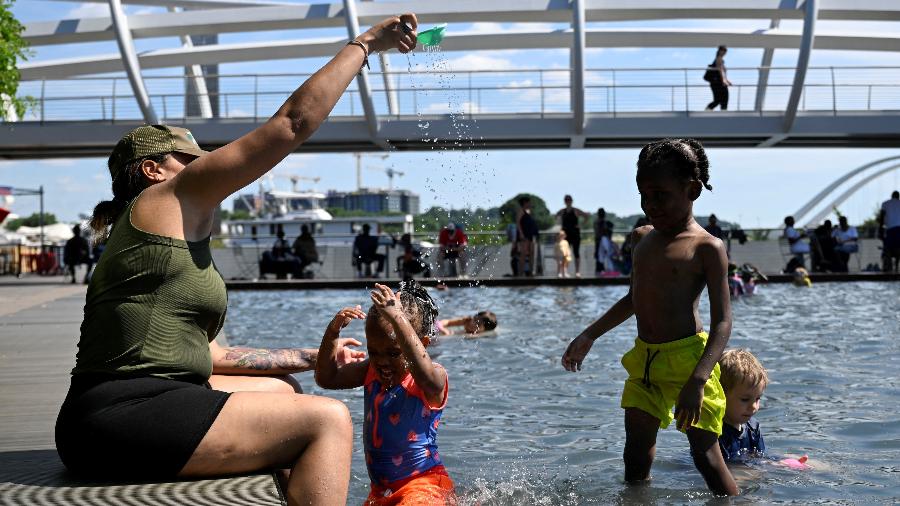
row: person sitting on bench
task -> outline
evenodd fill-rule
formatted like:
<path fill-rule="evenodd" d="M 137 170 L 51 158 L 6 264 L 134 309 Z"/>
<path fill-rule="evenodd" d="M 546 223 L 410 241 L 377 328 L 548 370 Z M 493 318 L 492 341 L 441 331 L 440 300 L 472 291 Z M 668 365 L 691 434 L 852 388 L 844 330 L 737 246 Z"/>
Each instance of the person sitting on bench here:
<path fill-rule="evenodd" d="M 305 277 L 305 269 L 310 265 L 319 261 L 319 256 L 317 251 L 315 239 L 310 232 L 308 225 L 301 225 L 301 233 L 294 242 L 292 246 L 292 251 L 294 255 L 299 261 L 299 269 L 301 277 Z"/>
<path fill-rule="evenodd" d="M 379 273 L 383 272 L 386 256 L 377 252 L 379 241 L 379 237 L 370 235 L 371 226 L 365 223 L 362 227 L 362 232 L 354 238 L 353 249 L 353 262 L 357 270 L 358 277 L 363 277 L 363 266 L 365 266 L 366 277 L 373 277 L 377 278 Z M 378 263 L 376 273 L 371 273 L 371 265 L 374 261 Z"/>

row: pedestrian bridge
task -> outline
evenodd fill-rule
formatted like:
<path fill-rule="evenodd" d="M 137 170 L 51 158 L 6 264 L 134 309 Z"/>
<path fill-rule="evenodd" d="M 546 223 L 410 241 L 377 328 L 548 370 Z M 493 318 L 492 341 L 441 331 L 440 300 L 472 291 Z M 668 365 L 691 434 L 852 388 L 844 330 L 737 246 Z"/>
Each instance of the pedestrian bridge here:
<path fill-rule="evenodd" d="M 413 150 L 480 148 L 527 148 L 614 147 L 639 145 L 660 137 L 698 137 L 711 146 L 758 146 L 780 136 L 771 146 L 897 146 L 900 142 L 900 67 L 860 68 L 809 68 L 793 128 L 783 136 L 784 115 L 791 88 L 792 68 L 763 68 L 730 69 L 730 108 L 726 111 L 704 111 L 712 93 L 701 79 L 704 69 L 587 69 L 585 73 L 585 123 L 582 133 L 575 132 L 571 107 L 570 69 L 389 73 L 393 88 L 372 87 L 373 104 L 378 118 L 377 135 L 371 135 L 357 89 L 346 92 L 327 123 L 302 149 L 308 151 L 356 151 L 382 149 Z M 37 98 L 39 106 L 18 122 L 5 124 L 0 139 L 0 156 L 11 158 L 62 156 L 105 156 L 122 133 L 144 121 L 126 78 L 116 78 L 77 78 L 24 82 L 22 91 Z M 281 105 L 306 75 L 218 75 L 219 92 L 207 97 L 218 104 L 219 115 L 209 118 L 186 115 L 186 103 L 199 97 L 186 92 L 188 76 L 145 77 L 150 99 L 163 123 L 190 126 L 201 144 L 209 148 L 219 147 L 256 127 Z M 758 73 L 768 70 L 770 82 L 762 107 L 756 107 Z M 372 80 L 384 82 L 375 72 Z"/>
<path fill-rule="evenodd" d="M 900 144 L 900 67 L 810 67 L 812 49 L 900 52 L 900 31 L 884 33 L 816 30 L 816 20 L 869 21 L 900 21 L 900 3 L 877 0 L 698 0 L 679 7 L 663 0 L 636 0 L 617 6 L 602 0 L 420 0 L 407 7 L 394 3 L 344 1 L 311 5 L 259 0 L 124 0 L 128 3 L 169 6 L 170 12 L 125 16 L 115 1 L 111 17 L 34 23 L 26 27 L 24 38 L 35 46 L 118 40 L 119 53 L 22 63 L 20 94 L 34 97 L 37 106 L 24 117 L 0 125 L 0 158 L 105 156 L 123 133 L 138 124 L 156 122 L 188 126 L 203 146 L 212 149 L 239 137 L 265 121 L 308 75 L 298 74 L 217 74 L 200 65 L 329 56 L 341 49 L 347 37 L 202 45 L 193 45 L 191 35 L 345 27 L 350 37 L 359 32 L 359 22 L 370 23 L 403 8 L 416 10 L 422 24 L 492 22 L 499 28 L 494 32 L 449 30 L 440 52 L 420 51 L 402 64 L 403 71 L 391 70 L 389 54 L 371 62 L 378 71 L 363 71 L 325 124 L 300 151 L 331 151 L 538 148 L 592 148 L 636 146 L 661 137 L 698 137 L 710 146 L 794 146 L 893 147 Z M 732 83 L 728 111 L 704 111 L 712 93 L 702 78 L 706 68 L 591 68 L 585 64 L 585 50 L 597 48 L 692 47 L 714 48 L 718 45 L 762 48 L 761 66 L 727 69 Z M 448 67 L 442 55 L 456 51 L 511 50 L 561 49 L 567 53 L 558 68 L 470 70 Z M 671 19 L 770 19 L 768 30 L 721 30 L 597 27 L 587 23 Z M 135 52 L 133 38 L 181 37 L 181 47 Z M 796 66 L 772 67 L 775 49 L 798 49 Z M 800 31 L 779 28 L 782 20 L 803 20 Z M 534 28 L 504 30 L 503 22 Z"/>

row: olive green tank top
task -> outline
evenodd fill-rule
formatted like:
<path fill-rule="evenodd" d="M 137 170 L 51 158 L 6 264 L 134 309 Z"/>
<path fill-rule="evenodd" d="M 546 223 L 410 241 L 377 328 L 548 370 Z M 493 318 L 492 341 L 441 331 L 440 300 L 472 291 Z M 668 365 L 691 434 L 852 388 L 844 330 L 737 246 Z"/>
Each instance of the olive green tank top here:
<path fill-rule="evenodd" d="M 153 376 L 199 383 L 205 382 L 213 372 L 209 343 L 219 332 L 223 324 L 227 305 L 225 284 L 213 262 L 208 239 L 195 242 L 160 236 L 137 229 L 131 222 L 131 212 L 140 195 L 130 203 L 114 225 L 88 288 L 74 375 L 96 374 L 129 377 Z"/>

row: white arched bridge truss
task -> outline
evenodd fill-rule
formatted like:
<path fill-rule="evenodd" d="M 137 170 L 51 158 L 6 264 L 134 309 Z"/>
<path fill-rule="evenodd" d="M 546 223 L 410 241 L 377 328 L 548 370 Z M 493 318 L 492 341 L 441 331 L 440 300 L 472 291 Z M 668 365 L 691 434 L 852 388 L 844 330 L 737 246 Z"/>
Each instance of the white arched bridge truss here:
<path fill-rule="evenodd" d="M 879 177 L 892 171 L 900 170 L 900 155 L 881 158 L 865 164 L 849 171 L 832 182 L 800 208 L 792 215 L 799 224 L 805 222 L 810 226 L 818 225 L 835 210 L 861 189 Z M 886 199 L 889 191 L 885 191 L 884 196 Z"/>
<path fill-rule="evenodd" d="M 436 146 L 487 148 L 611 147 L 637 145 L 658 137 L 691 136 L 721 146 L 897 146 L 900 142 L 900 67 L 809 67 L 812 50 L 900 52 L 900 29 L 888 32 L 816 30 L 817 20 L 900 22 L 900 2 L 889 0 L 633 0 L 624 3 L 605 0 L 425 0 L 405 2 L 372 2 L 353 0 L 305 4 L 271 1 L 211 0 L 94 0 L 109 5 L 111 16 L 27 24 L 24 37 L 33 47 L 116 40 L 119 52 L 26 62 L 21 65 L 22 91 L 36 98 L 38 106 L 25 117 L 0 125 L 0 158 L 105 155 L 122 132 L 145 121 L 195 126 L 199 142 L 211 148 L 227 143 L 263 122 L 306 75 L 205 75 L 201 65 L 331 56 L 364 26 L 401 11 L 416 11 L 422 25 L 452 23 L 440 49 L 449 52 L 561 49 L 569 52 L 560 69 L 452 70 L 413 72 L 390 70 L 391 53 L 381 56 L 379 72 L 363 71 L 324 126 L 300 149 L 316 151 L 432 149 Z M 732 104 L 730 111 L 703 111 L 710 91 L 701 78 L 705 68 L 616 69 L 586 67 L 586 50 L 598 48 L 714 48 L 719 45 L 764 50 L 759 67 L 730 69 Z M 769 19 L 769 29 L 591 28 L 591 22 L 668 20 Z M 340 28 L 346 35 L 327 38 L 193 45 L 191 35 Z M 527 28 L 488 33 L 453 30 L 453 23 L 516 23 Z M 133 41 L 148 38 L 179 38 L 179 47 L 136 52 Z M 796 66 L 771 67 L 772 53 L 779 49 L 798 50 Z M 125 15 L 122 3 L 168 7 L 167 12 Z M 478 126 L 460 134 L 459 122 L 473 120 Z M 178 69 L 178 75 L 157 75 L 149 69 Z M 780 28 L 782 21 L 800 21 L 797 29 Z M 215 91 L 208 91 L 207 82 L 215 79 Z M 422 122 L 430 124 L 423 136 Z"/>

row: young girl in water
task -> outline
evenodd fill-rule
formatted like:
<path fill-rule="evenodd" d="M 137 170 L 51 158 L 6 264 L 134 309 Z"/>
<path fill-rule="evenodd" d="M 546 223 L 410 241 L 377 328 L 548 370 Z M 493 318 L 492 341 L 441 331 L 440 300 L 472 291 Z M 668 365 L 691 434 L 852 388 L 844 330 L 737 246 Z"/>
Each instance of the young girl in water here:
<path fill-rule="evenodd" d="M 328 389 L 346 389 L 364 386 L 364 436 L 365 458 L 371 482 L 370 494 L 364 505 L 371 506 L 410 504 L 456 504 L 453 483 L 441 462 L 436 443 L 437 431 L 448 393 L 448 377 L 444 368 L 431 360 L 427 351 L 438 312 L 436 305 L 425 289 L 413 280 L 408 280 L 396 294 L 389 287 L 377 284 L 371 294 L 373 305 L 366 316 L 359 306 L 340 310 L 326 329 L 320 348 L 316 371 L 316 380 L 319 386 Z M 347 341 L 340 337 L 340 331 L 355 319 L 366 319 L 365 331 L 369 356 L 367 360 L 340 366 L 341 349 Z"/>
<path fill-rule="evenodd" d="M 457 332 L 455 327 L 461 327 L 464 333 L 468 336 L 473 337 L 483 333 L 492 331 L 497 328 L 498 321 L 496 315 L 490 311 L 481 311 L 475 314 L 476 315 L 439 320 L 435 320 L 435 329 L 442 335 L 451 335 Z"/>

